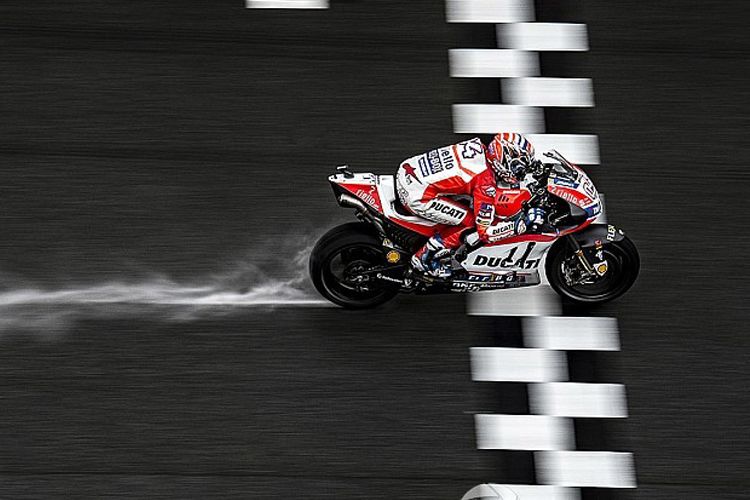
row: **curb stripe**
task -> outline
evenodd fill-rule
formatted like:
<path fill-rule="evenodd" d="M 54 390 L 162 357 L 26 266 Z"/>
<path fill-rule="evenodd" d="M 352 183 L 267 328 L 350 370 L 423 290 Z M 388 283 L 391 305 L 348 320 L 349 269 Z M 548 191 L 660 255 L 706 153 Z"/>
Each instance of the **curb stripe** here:
<path fill-rule="evenodd" d="M 530 21 L 535 19 L 533 2 L 526 0 L 446 0 L 446 13 L 447 21 L 451 23 L 512 23 Z"/>
<path fill-rule="evenodd" d="M 547 415 L 558 417 L 596 418 L 624 418 L 628 417 L 625 386 L 617 384 L 579 383 L 564 382 L 560 383 L 548 383 L 530 384 L 528 388 L 529 394 L 529 404 L 532 414 Z"/>
<path fill-rule="evenodd" d="M 497 382 L 540 382 L 567 381 L 568 377 L 566 356 L 564 352 L 541 349 L 488 347 L 471 347 L 470 352 L 471 358 L 472 380 L 476 381 Z"/>
<path fill-rule="evenodd" d="M 246 0 L 246 8 L 265 9 L 325 9 L 329 8 L 329 0 Z"/>
<path fill-rule="evenodd" d="M 527 23 L 522 23 L 497 25 L 497 38 L 499 47 L 533 51 L 589 51 L 587 27 L 585 24 L 563 23 Z"/>
<path fill-rule="evenodd" d="M 534 77 L 530 78 L 517 78 L 502 80 L 502 92 L 503 102 L 516 105 L 544 107 L 594 107 L 594 96 L 592 79 L 586 78 L 549 78 Z"/>
<path fill-rule="evenodd" d="M 517 50 L 495 49 L 449 49 L 450 77 L 469 78 L 531 77 L 540 75 L 539 57 L 537 53 Z"/>
<path fill-rule="evenodd" d="M 496 104 L 456 104 L 452 105 L 454 129 L 454 133 L 477 134 L 495 134 L 499 130 L 509 130 L 520 133 L 542 133 L 544 129 L 544 115 L 542 109 L 525 106 Z"/>
<path fill-rule="evenodd" d="M 548 450 L 569 450 L 575 448 L 573 421 L 569 419 L 550 416 L 527 415 L 477 414 L 475 418 L 475 423 L 478 449 L 525 450 L 529 451 Z"/>
<path fill-rule="evenodd" d="M 548 315 L 553 316 L 561 313 L 561 304 L 558 296 L 549 285 L 541 285 L 531 287 L 473 293 L 467 302 L 467 314 L 481 316 L 535 316 Z"/>
<path fill-rule="evenodd" d="M 541 483 L 559 486 L 574 487 L 622 488 L 635 488 L 636 484 L 634 462 L 632 453 L 619 452 L 551 451 L 535 452 L 535 460 L 537 464 L 537 476 Z"/>
<path fill-rule="evenodd" d="M 529 347 L 554 350 L 618 351 L 620 350 L 620 345 L 617 321 L 615 318 L 587 317 L 536 317 L 525 319 L 523 324 L 524 344 Z"/>

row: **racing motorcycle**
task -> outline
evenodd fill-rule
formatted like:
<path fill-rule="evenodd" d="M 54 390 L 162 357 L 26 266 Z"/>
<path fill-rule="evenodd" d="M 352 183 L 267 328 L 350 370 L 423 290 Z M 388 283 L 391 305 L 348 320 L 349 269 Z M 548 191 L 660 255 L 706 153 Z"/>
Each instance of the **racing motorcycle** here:
<path fill-rule="evenodd" d="M 411 270 L 410 257 L 443 226 L 413 214 L 402 205 L 396 193 L 394 176 L 351 172 L 347 166 L 341 166 L 329 179 L 339 206 L 354 208 L 359 222 L 346 223 L 332 229 L 320 238 L 311 253 L 309 267 L 312 282 L 321 295 L 335 304 L 352 309 L 375 307 L 391 299 L 399 293 L 423 293 L 471 292 L 541 285 L 545 273 L 548 284 L 566 300 L 584 304 L 600 304 L 619 297 L 631 287 L 637 278 L 640 262 L 636 247 L 622 230 L 612 225 L 595 223 L 602 210 L 601 199 L 593 183 L 583 170 L 553 150 L 544 154 L 546 160 L 536 162 L 531 173 L 534 180 L 528 186 L 532 196 L 511 195 L 502 202 L 518 205 L 519 210 L 534 207 L 543 208 L 547 214 L 545 223 L 534 230 L 493 243 L 482 243 L 475 232 L 465 232 L 462 245 L 448 257 L 453 273 L 447 278 L 435 277 Z"/>

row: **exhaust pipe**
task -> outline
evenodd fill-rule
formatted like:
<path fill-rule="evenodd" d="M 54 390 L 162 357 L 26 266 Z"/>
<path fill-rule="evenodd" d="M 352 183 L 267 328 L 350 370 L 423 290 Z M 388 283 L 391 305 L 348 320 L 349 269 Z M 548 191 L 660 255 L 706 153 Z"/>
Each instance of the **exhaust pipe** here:
<path fill-rule="evenodd" d="M 361 211 L 366 213 L 368 210 L 367 206 L 359 199 L 351 195 L 346 193 L 342 193 L 339 197 L 339 204 L 343 206 L 347 206 L 359 209 Z"/>
<path fill-rule="evenodd" d="M 376 226 L 376 227 L 382 238 L 387 238 L 387 233 L 379 215 L 372 210 L 361 200 L 347 193 L 341 193 L 338 199 L 340 205 L 355 208 L 358 210 L 357 216 L 360 220 L 368 222 Z"/>

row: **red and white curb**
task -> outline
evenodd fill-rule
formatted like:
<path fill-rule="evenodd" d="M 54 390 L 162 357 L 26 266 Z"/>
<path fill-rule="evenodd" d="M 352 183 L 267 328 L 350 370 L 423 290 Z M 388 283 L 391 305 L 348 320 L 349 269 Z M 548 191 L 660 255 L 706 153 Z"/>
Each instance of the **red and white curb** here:
<path fill-rule="evenodd" d="M 566 351 L 618 351 L 620 347 L 617 320 L 613 318 L 561 317 L 560 298 L 546 285 L 530 288 L 469 295 L 467 311 L 471 315 L 523 316 L 524 348 L 474 347 L 470 349 L 472 380 L 487 382 L 517 382 L 527 384 L 530 415 L 475 414 L 477 447 L 481 449 L 533 451 L 538 485 L 483 484 L 471 489 L 462 499 L 487 498 L 530 500 L 579 500 L 582 488 L 636 488 L 634 454 L 620 451 L 576 451 L 574 424 L 576 418 L 597 419 L 622 419 L 628 416 L 625 387 L 620 384 L 570 382 Z M 457 78 L 502 78 L 502 93 L 497 104 L 453 104 L 454 133 L 485 134 L 508 131 L 528 134 L 539 150 L 556 149 L 578 164 L 595 165 L 600 163 L 598 137 L 592 134 L 545 134 L 544 107 L 594 107 L 593 82 L 587 78 L 542 78 L 538 51 L 588 51 L 587 25 L 568 23 L 535 23 L 533 0 L 445 0 L 448 23 L 496 23 L 498 49 L 457 48 L 450 51 L 450 75 Z"/>

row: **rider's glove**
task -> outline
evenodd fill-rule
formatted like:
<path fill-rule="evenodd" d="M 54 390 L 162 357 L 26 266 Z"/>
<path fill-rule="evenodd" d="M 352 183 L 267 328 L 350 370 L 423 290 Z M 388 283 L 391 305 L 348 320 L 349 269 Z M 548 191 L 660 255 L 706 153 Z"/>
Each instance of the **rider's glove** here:
<path fill-rule="evenodd" d="M 535 178 L 540 175 L 544 173 L 544 164 L 539 160 L 533 160 L 530 165 L 529 168 L 529 173 L 531 173 Z"/>
<path fill-rule="evenodd" d="M 546 213 L 543 209 L 539 208 L 530 208 L 526 214 L 524 221 L 527 227 L 532 230 L 536 230 L 544 224 L 546 220 Z"/>

